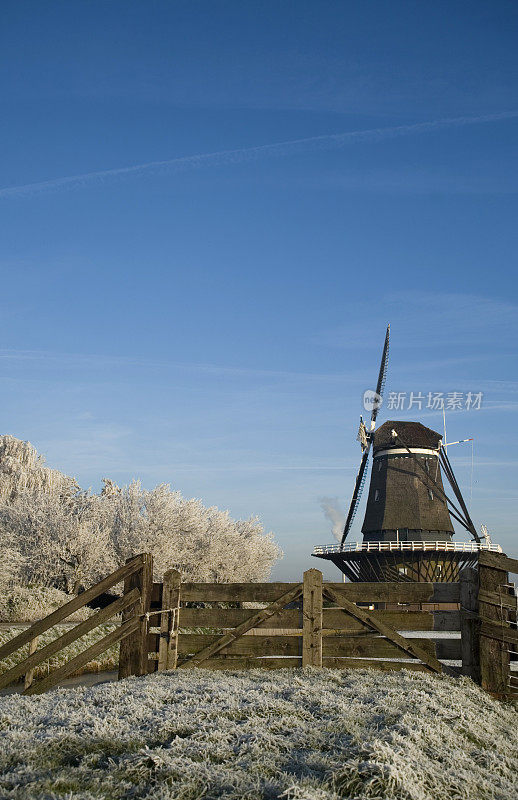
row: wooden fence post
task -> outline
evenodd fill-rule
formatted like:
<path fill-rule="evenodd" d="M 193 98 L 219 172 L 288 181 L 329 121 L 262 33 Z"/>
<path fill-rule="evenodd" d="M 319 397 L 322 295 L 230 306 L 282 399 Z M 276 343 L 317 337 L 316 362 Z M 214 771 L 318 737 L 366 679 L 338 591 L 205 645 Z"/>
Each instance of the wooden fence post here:
<path fill-rule="evenodd" d="M 24 689 L 28 689 L 32 685 L 34 678 L 34 669 L 30 669 L 25 673 L 24 680 Z M 29 657 L 35 653 L 37 649 L 38 645 L 39 637 L 35 636 L 29 643 L 28 652 Z"/>
<path fill-rule="evenodd" d="M 480 622 L 477 618 L 478 614 L 479 573 L 474 567 L 466 567 L 460 573 L 460 615 L 461 637 L 462 674 L 467 676 L 480 685 L 480 656 L 479 652 Z"/>
<path fill-rule="evenodd" d="M 123 623 L 133 618 L 139 618 L 139 626 L 134 632 L 121 641 L 119 660 L 119 679 L 135 675 L 145 675 L 148 671 L 148 637 L 149 621 L 148 616 L 150 609 L 153 580 L 153 560 L 151 554 L 142 554 L 142 567 L 124 580 L 124 595 L 136 587 L 140 593 L 140 601 L 134 604 L 123 612 L 122 619 Z M 127 563 L 134 559 L 128 559 Z"/>
<path fill-rule="evenodd" d="M 178 644 L 179 615 L 180 607 L 181 574 L 178 570 L 170 570 L 165 573 L 163 578 L 162 607 L 159 646 L 158 671 L 176 669 L 177 664 Z"/>
<path fill-rule="evenodd" d="M 302 666 L 322 666 L 322 636 L 323 614 L 322 581 L 322 573 L 317 569 L 312 568 L 304 572 L 303 581 L 303 626 L 302 649 Z"/>
<path fill-rule="evenodd" d="M 496 695 L 505 695 L 510 691 L 508 686 L 510 668 L 509 647 L 502 635 L 502 640 L 481 634 L 479 639 L 480 657 L 480 675 L 482 688 Z M 484 621 L 493 622 L 502 626 L 502 634 L 507 626 L 508 611 L 504 604 L 498 605 L 498 598 L 507 595 L 508 573 L 503 569 L 499 569 L 479 562 L 479 590 L 478 605 L 482 632 Z"/>

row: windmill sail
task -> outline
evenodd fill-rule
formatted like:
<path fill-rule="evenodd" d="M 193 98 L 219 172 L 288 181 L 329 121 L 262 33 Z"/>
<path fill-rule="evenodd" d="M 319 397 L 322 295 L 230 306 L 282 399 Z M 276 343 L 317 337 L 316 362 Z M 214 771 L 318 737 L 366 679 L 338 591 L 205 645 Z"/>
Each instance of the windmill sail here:
<path fill-rule="evenodd" d="M 356 513 L 357 508 L 365 482 L 368 457 L 372 441 L 372 434 L 374 430 L 379 409 L 382 403 L 382 399 L 386 378 L 389 348 L 390 323 L 387 328 L 376 388 L 376 395 L 371 414 L 370 429 L 368 432 L 362 418 L 361 421 L 358 436 L 363 452 L 359 470 L 356 479 L 353 493 L 347 516 L 341 541 L 342 546 L 348 534 Z"/>
<path fill-rule="evenodd" d="M 389 350 L 390 323 L 387 328 L 381 362 L 376 389 L 376 394 L 378 395 L 379 401 L 374 406 L 371 416 L 371 425 L 370 427 L 371 431 L 375 429 L 375 424 L 379 409 L 382 403 L 383 393 L 385 386 L 388 362 Z"/>

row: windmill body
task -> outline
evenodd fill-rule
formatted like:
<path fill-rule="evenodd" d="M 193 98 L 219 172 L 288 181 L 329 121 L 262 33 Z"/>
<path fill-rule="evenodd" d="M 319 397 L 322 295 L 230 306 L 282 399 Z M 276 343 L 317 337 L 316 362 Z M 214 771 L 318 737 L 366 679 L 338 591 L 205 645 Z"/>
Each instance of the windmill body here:
<path fill-rule="evenodd" d="M 479 538 L 456 480 L 440 434 L 417 421 L 387 421 L 376 431 L 376 419 L 381 403 L 387 368 L 390 326 L 386 335 L 369 429 L 361 418 L 358 436 L 362 450 L 362 456 L 340 544 L 316 547 L 313 555 L 333 562 L 352 581 L 458 581 L 459 569 L 475 565 L 480 549 L 502 552 L 500 546 Z M 372 459 L 370 484 L 362 530 L 363 542 L 346 542 L 355 515 L 367 474 L 369 455 L 372 450 Z M 451 517 L 471 534 L 473 541 L 454 542 L 452 538 L 455 532 Z M 454 495 L 455 501 L 448 495 L 443 482 L 443 471 L 449 484 L 448 489 Z"/>
<path fill-rule="evenodd" d="M 374 433 L 372 467 L 369 492 L 362 530 L 364 541 L 451 541 L 454 531 L 446 501 L 439 460 L 441 435 L 418 422 L 387 421 Z M 399 444 L 398 437 L 392 435 L 392 431 L 400 432 L 410 452 Z"/>

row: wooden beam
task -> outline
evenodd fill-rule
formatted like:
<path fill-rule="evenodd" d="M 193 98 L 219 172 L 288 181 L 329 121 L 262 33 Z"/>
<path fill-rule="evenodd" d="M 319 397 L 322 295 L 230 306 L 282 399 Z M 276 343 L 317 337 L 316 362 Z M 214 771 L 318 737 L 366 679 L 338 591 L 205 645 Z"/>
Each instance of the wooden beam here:
<path fill-rule="evenodd" d="M 487 551 L 481 551 L 479 554 L 479 565 L 490 567 L 511 573 L 518 574 L 518 559 L 512 558 L 502 553 L 495 553 Z"/>
<path fill-rule="evenodd" d="M 333 583 L 324 584 L 333 589 L 343 591 L 346 597 L 353 602 L 390 602 L 413 603 L 429 602 L 434 603 L 459 602 L 459 588 L 457 583 L 422 583 L 410 582 L 391 582 Z M 182 583 L 182 601 L 225 602 L 233 601 L 260 602 L 271 602 L 294 586 L 294 583 Z"/>
<path fill-rule="evenodd" d="M 477 683 L 480 683 L 479 623 L 477 618 L 478 610 L 479 577 L 478 570 L 472 567 L 465 567 L 460 574 L 461 622 L 461 642 L 462 674 L 467 676 Z"/>
<path fill-rule="evenodd" d="M 449 611 L 444 611 L 424 612 L 433 617 L 433 623 L 432 630 L 437 631 L 461 631 L 461 622 L 460 611 L 454 610 Z M 408 630 L 427 630 L 428 628 L 411 627 L 411 623 L 407 626 L 400 626 L 393 624 L 391 625 L 397 629 Z M 419 612 L 416 612 L 416 616 L 419 616 Z"/>
<path fill-rule="evenodd" d="M 394 611 L 380 610 L 376 612 L 378 617 L 397 630 L 460 630 L 459 611 Z M 198 628 L 234 628 L 250 617 L 251 609 L 226 608 L 181 608 L 181 629 Z M 259 633 L 265 627 L 272 630 L 297 629 L 300 625 L 300 611 L 296 609 L 285 609 L 259 624 L 255 630 Z M 337 629 L 346 627 L 351 630 L 364 630 L 364 626 L 355 619 L 347 618 L 339 608 L 323 608 L 323 629 Z M 157 614 L 155 619 L 159 622 Z"/>
<path fill-rule="evenodd" d="M 46 617 L 36 622 L 16 637 L 10 640 L 0 647 L 0 660 L 3 660 L 33 639 L 58 624 L 64 619 L 104 592 L 141 568 L 143 556 L 139 555 L 129 560 L 126 564 L 104 579 L 88 589 Z"/>
<path fill-rule="evenodd" d="M 124 594 L 130 593 L 135 587 L 138 591 L 141 599 L 123 612 L 123 623 L 133 618 L 138 618 L 138 626 L 132 633 L 121 642 L 119 660 L 119 679 L 133 675 L 146 675 L 148 670 L 148 635 L 149 621 L 147 615 L 150 610 L 151 598 L 153 587 L 153 564 L 152 555 L 147 553 L 142 555 L 141 569 L 127 577 L 124 584 Z"/>
<path fill-rule="evenodd" d="M 441 639 L 432 640 L 435 645 L 436 657 L 440 660 L 462 660 L 461 638 L 439 638 Z"/>
<path fill-rule="evenodd" d="M 229 633 L 221 637 L 214 643 L 205 648 L 190 659 L 180 665 L 180 668 L 191 667 L 195 667 L 220 651 L 248 630 L 256 626 L 261 622 L 279 611 L 287 604 L 299 597 L 302 593 L 302 585 L 297 583 L 294 587 L 292 583 L 290 590 L 286 592 L 268 607 L 254 614 L 246 621 Z"/>
<path fill-rule="evenodd" d="M 353 657 L 398 659 L 402 657 L 400 648 L 386 637 L 375 635 L 376 636 L 325 637 L 323 641 L 323 657 Z M 414 639 L 404 639 L 408 648 L 417 647 L 422 651 L 424 657 L 420 660 L 435 658 L 435 642 L 430 640 Z M 408 658 L 408 649 L 406 653 Z"/>
<path fill-rule="evenodd" d="M 275 669 L 298 668 L 301 666 L 301 657 L 287 657 L 269 658 L 238 656 L 217 656 L 200 663 L 197 668 L 204 668 L 218 670 L 265 669 L 267 670 Z"/>
<path fill-rule="evenodd" d="M 481 635 L 496 640 L 497 642 L 518 645 L 518 630 L 510 628 L 506 624 L 502 625 L 491 620 L 486 620 L 482 618 L 480 631 Z"/>
<path fill-rule="evenodd" d="M 496 638 L 481 635 L 479 639 L 480 665 L 481 688 L 498 695 L 508 692 L 508 677 L 510 669 L 510 662 L 507 644 L 505 642 L 504 633 L 508 626 L 508 610 L 482 600 L 479 592 L 479 615 L 486 620 L 486 633 L 493 626 L 500 631 L 500 636 Z M 507 561 L 499 557 L 495 559 L 496 554 L 483 552 L 484 559 L 479 560 L 479 585 L 482 596 L 489 594 L 501 594 L 507 596 L 508 575 L 506 569 L 500 568 Z M 494 563 L 499 563 L 499 567 L 493 567 Z M 479 631 L 482 635 L 482 625 Z M 488 560 L 485 556 L 492 556 Z"/>
<path fill-rule="evenodd" d="M 322 636 L 323 614 L 322 582 L 323 578 L 321 571 L 317 569 L 311 569 L 304 572 L 303 579 L 303 629 L 302 652 L 302 666 L 322 666 Z"/>
<path fill-rule="evenodd" d="M 324 656 L 396 658 L 402 657 L 399 648 L 386 638 L 374 632 L 344 636 L 341 632 L 335 636 L 324 636 L 322 643 Z M 224 656 L 254 656 L 285 657 L 299 656 L 301 652 L 301 636 L 256 637 L 243 635 L 227 644 L 224 649 Z M 179 634 L 179 651 L 180 657 L 196 653 L 217 643 L 221 637 L 216 635 L 204 634 Z M 415 645 L 423 650 L 430 658 L 436 655 L 437 640 L 410 638 L 405 640 L 409 647 Z M 444 649 L 448 647 L 448 654 L 460 646 L 459 640 L 439 640 Z"/>
<path fill-rule="evenodd" d="M 375 602 L 406 603 L 410 604 L 419 603 L 459 603 L 459 588 L 458 583 L 425 583 L 409 581 L 407 582 L 374 582 L 342 583 L 327 583 L 323 585 L 339 592 L 351 602 L 370 603 Z"/>
<path fill-rule="evenodd" d="M 496 606 L 500 608 L 513 610 L 517 609 L 517 596 L 501 592 L 499 593 L 480 590 L 478 596 L 479 602 Z"/>
<path fill-rule="evenodd" d="M 160 639 L 158 655 L 158 671 L 176 669 L 177 664 L 180 605 L 181 573 L 176 570 L 170 570 L 165 573 L 163 578 L 162 607 L 160 631 Z"/>
<path fill-rule="evenodd" d="M 182 587 L 182 602 L 198 601 L 207 602 L 230 602 L 235 601 L 256 602 L 271 602 L 300 584 L 296 583 L 196 583 L 183 582 Z"/>

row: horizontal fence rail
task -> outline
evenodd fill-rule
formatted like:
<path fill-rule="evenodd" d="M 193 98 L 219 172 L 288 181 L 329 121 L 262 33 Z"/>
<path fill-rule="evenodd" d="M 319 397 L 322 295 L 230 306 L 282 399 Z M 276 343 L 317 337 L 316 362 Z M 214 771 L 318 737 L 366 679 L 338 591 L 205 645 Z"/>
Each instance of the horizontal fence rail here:
<path fill-rule="evenodd" d="M 460 611 L 436 611 L 432 613 L 425 611 L 407 611 L 379 610 L 376 615 L 397 630 L 426 631 L 460 631 Z M 191 628 L 233 628 L 245 621 L 249 615 L 249 610 L 238 608 L 197 608 L 181 607 L 181 626 L 183 630 Z M 289 629 L 302 636 L 302 628 L 300 628 L 301 612 L 297 610 L 284 609 L 258 625 L 252 632 L 256 635 L 262 635 L 265 629 L 274 630 Z M 323 629 L 342 628 L 344 623 L 343 613 L 339 609 L 323 607 Z M 356 620 L 350 619 L 346 628 L 352 631 L 363 630 L 364 626 Z"/>
<path fill-rule="evenodd" d="M 458 583 L 376 582 L 348 583 L 325 583 L 332 588 L 343 590 L 347 598 L 355 602 L 428 603 L 459 603 L 460 596 Z M 230 584 L 214 583 L 182 583 L 181 590 L 182 603 L 187 601 L 214 602 L 271 602 L 293 587 L 294 583 L 234 583 Z"/>

